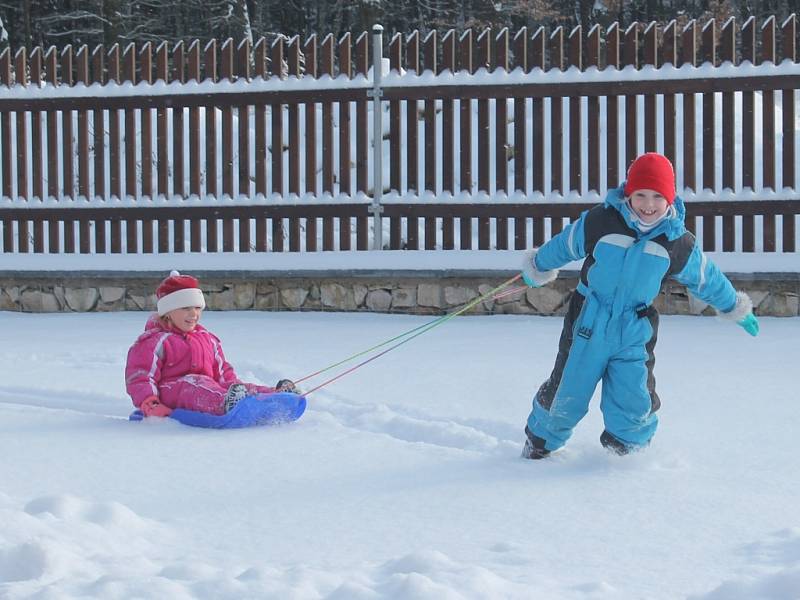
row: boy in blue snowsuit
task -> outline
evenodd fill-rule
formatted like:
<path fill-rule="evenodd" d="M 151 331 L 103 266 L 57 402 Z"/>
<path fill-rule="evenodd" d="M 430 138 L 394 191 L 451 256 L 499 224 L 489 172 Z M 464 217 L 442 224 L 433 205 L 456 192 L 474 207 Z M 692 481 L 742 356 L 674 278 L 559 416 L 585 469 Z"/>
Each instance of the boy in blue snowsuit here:
<path fill-rule="evenodd" d="M 727 277 L 706 257 L 684 225 L 685 210 L 682 198 L 676 197 L 674 170 L 668 158 L 653 152 L 638 157 L 630 167 L 625 185 L 609 191 L 604 203 L 584 212 L 581 217 L 537 250 L 527 252 L 522 274 L 527 284 L 535 288 L 554 280 L 561 265 L 585 257 L 576 291 L 570 299 L 553 372 L 537 392 L 525 430 L 527 438 L 522 457 L 540 459 L 565 445 L 578 421 L 585 415 L 597 383 L 602 380 L 601 408 L 605 428 L 599 440 L 605 447 L 621 455 L 646 446 L 654 435 L 658 421 L 656 413 L 660 405 L 653 372 L 659 314 L 652 305 L 664 279 L 670 277 L 686 285 L 691 294 L 716 308 L 721 316 L 735 321 L 754 337 L 759 330 L 748 295 L 736 291 Z"/>

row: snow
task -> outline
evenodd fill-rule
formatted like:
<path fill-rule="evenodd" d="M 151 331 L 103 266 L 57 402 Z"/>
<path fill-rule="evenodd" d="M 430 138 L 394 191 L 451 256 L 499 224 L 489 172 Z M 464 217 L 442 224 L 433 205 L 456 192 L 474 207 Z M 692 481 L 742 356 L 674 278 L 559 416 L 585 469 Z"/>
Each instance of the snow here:
<path fill-rule="evenodd" d="M 475 250 L 427 251 L 383 250 L 379 251 L 348 251 L 301 253 L 290 252 L 248 253 L 172 253 L 150 254 L 0 254 L 0 271 L 19 271 L 58 272 L 92 271 L 113 273 L 152 272 L 165 275 L 172 269 L 188 272 L 209 271 L 259 271 L 262 275 L 272 272 L 288 275 L 292 272 L 348 271 L 356 274 L 360 272 L 438 272 L 459 271 L 461 275 L 480 277 L 488 271 L 495 271 L 498 276 L 517 272 L 522 264 L 525 251 L 513 250 Z M 768 253 L 722 252 L 705 252 L 706 256 L 713 260 L 725 273 L 800 273 L 800 259 L 797 253 L 784 252 Z M 580 271 L 581 260 L 564 265 L 563 271 Z"/>
<path fill-rule="evenodd" d="M 758 339 L 716 318 L 666 316 L 661 321 L 656 372 L 662 404 L 660 429 L 649 450 L 627 457 L 610 456 L 597 442 L 603 426 L 596 399 L 566 448 L 543 462 L 518 458 L 531 397 L 551 369 L 562 320 L 528 315 L 457 318 L 309 396 L 309 410 L 298 422 L 278 428 L 218 431 L 192 429 L 168 420 L 129 422 L 130 403 L 123 389 L 125 351 L 144 325 L 146 313 L 27 314 L 0 312 L 2 378 L 0 389 L 0 598 L 101 598 L 450 599 L 492 598 L 753 600 L 797 598 L 800 587 L 800 520 L 795 509 L 800 487 L 795 425 L 800 417 L 795 380 L 786 358 L 796 357 L 800 319 L 763 318 Z M 280 377 L 297 378 L 431 319 L 398 315 L 298 313 L 209 312 L 202 319 L 223 340 L 228 357 L 247 380 L 271 384 Z"/>

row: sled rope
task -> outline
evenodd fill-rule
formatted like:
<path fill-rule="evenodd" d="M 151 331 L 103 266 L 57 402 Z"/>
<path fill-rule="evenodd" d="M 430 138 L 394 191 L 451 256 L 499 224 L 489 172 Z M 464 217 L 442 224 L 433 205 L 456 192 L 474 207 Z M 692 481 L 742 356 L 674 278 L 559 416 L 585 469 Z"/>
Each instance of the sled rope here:
<path fill-rule="evenodd" d="M 347 362 L 393 342 L 397 340 L 402 340 L 397 343 L 327 380 L 303 394 L 307 395 L 339 379 L 430 330 L 467 311 L 483 301 L 504 297 L 523 290 L 527 286 L 521 286 L 499 293 L 504 289 L 519 279 L 522 275 L 519 274 L 484 294 L 470 301 L 457 310 L 382 342 L 370 348 L 350 356 L 338 362 L 295 381 L 298 383 L 339 366 Z"/>
<path fill-rule="evenodd" d="M 501 290 L 517 280 L 520 276 L 519 275 L 491 290 L 482 296 L 473 300 L 453 314 L 446 314 L 430 322 L 424 323 L 412 329 L 390 338 L 362 351 L 358 352 L 315 372 L 294 380 L 296 384 L 312 378 L 337 367 L 354 359 L 367 354 L 377 349 L 414 333 L 420 330 L 427 330 L 436 326 L 476 305 L 481 301 L 485 301 L 491 295 Z M 503 293 L 501 297 L 508 295 L 509 291 Z M 526 289 L 521 287 L 513 290 Z"/>

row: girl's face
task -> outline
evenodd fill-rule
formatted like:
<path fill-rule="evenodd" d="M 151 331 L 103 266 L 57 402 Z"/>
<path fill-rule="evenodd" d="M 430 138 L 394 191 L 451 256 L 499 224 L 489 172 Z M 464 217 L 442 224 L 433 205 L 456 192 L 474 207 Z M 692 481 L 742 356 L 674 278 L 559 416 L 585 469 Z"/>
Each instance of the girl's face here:
<path fill-rule="evenodd" d="M 197 325 L 203 310 L 201 307 L 185 307 L 183 308 L 175 309 L 169 312 L 164 316 L 171 322 L 173 326 L 182 331 L 187 333 L 193 330 Z"/>
<path fill-rule="evenodd" d="M 630 204 L 635 214 L 643 223 L 647 224 L 655 222 L 665 214 L 668 209 L 669 205 L 666 198 L 656 191 L 647 189 L 641 189 L 633 192 L 630 197 Z"/>

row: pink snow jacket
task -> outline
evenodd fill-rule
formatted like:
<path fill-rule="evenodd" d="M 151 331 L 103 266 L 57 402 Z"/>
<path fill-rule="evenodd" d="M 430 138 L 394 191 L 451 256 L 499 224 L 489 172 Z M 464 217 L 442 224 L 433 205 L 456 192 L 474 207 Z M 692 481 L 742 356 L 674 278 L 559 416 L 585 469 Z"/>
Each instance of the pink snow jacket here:
<path fill-rule="evenodd" d="M 165 326 L 156 315 L 151 315 L 145 327 L 145 331 L 129 349 L 125 373 L 127 391 L 137 409 L 150 396 L 156 396 L 161 403 L 171 408 L 182 408 L 222 415 L 224 396 L 231 384 L 240 382 L 233 368 L 226 360 L 219 339 L 199 324 L 189 333 Z"/>

